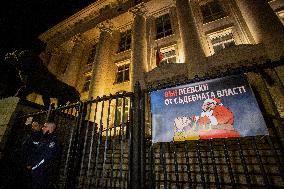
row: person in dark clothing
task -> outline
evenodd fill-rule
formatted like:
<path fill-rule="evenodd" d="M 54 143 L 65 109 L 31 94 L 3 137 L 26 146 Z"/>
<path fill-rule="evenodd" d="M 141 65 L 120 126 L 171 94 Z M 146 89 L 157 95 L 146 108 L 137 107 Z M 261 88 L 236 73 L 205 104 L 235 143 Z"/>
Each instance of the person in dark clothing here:
<path fill-rule="evenodd" d="M 26 188 L 31 188 L 31 171 L 26 168 L 28 160 L 31 156 L 36 150 L 40 140 L 43 135 L 42 130 L 41 132 L 42 126 L 37 122 L 33 122 L 31 126 L 31 133 L 27 136 L 22 145 L 22 161 L 23 159 L 22 165 L 23 165 L 22 169 L 23 171 L 22 178 L 24 182 L 22 182 L 23 186 L 21 187 Z"/>
<path fill-rule="evenodd" d="M 26 164 L 28 155 L 31 151 L 33 145 L 29 145 L 31 141 L 38 141 L 35 136 L 42 135 L 41 129 L 41 125 L 36 122 L 32 122 L 32 128 L 30 127 L 31 125 L 29 124 L 22 125 L 22 122 L 17 119 L 13 127 L 12 126 L 11 134 L 8 139 L 6 147 L 4 156 L 1 160 L 0 171 L 0 189 L 21 188 L 25 189 L 30 188 L 31 184 L 30 173 L 26 168 Z"/>
<path fill-rule="evenodd" d="M 42 128 L 42 132 L 41 134 L 35 133 L 30 137 L 31 141 L 28 143 L 27 152 L 28 152 L 26 161 L 27 159 L 26 167 L 29 172 L 30 170 L 31 176 L 32 188 L 35 189 L 45 189 L 49 187 L 48 171 L 47 169 L 51 168 L 52 164 L 52 162 L 58 155 L 59 150 L 58 147 L 58 141 L 57 136 L 54 132 L 56 127 L 55 123 L 51 122 L 46 122 Z"/>
<path fill-rule="evenodd" d="M 37 122 L 33 122 L 32 125 L 31 132 L 28 136 L 23 143 L 23 157 L 25 164 L 27 161 L 28 156 L 29 158 L 29 154 L 33 153 L 33 152 L 37 147 L 37 146 L 39 143 L 39 141 L 43 134 L 41 130 L 42 128 L 42 126 Z"/>

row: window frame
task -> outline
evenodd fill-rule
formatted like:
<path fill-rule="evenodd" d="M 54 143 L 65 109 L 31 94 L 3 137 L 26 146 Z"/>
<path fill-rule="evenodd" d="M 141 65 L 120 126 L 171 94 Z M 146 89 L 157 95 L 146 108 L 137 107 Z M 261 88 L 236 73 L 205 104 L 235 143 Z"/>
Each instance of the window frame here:
<path fill-rule="evenodd" d="M 203 24 L 209 23 L 225 17 L 227 16 L 227 14 L 224 10 L 222 5 L 221 4 L 219 0 L 211 0 L 209 1 L 204 2 L 201 4 L 199 4 L 200 11 L 202 16 Z M 208 9 L 209 12 L 207 13 L 211 13 L 209 15 L 205 16 L 205 9 Z M 216 13 L 213 9 L 217 7 L 218 7 L 218 11 Z"/>
<path fill-rule="evenodd" d="M 173 30 L 172 24 L 171 17 L 169 13 L 168 13 L 161 15 L 155 19 L 155 25 L 156 29 L 155 38 L 156 40 L 161 39 L 165 37 L 167 37 L 173 34 L 174 33 Z M 161 29 L 161 31 L 157 31 L 159 30 L 160 27 Z M 165 28 L 168 27 L 170 28 Z"/>
<path fill-rule="evenodd" d="M 128 120 L 129 122 L 130 108 L 130 99 L 126 97 L 122 98 L 118 98 L 116 108 L 117 113 L 116 114 L 117 118 L 116 116 L 116 119 L 114 114 L 114 120 L 117 122 L 113 124 L 116 124 L 118 127 L 118 125 L 123 123 L 127 123 Z"/>
<path fill-rule="evenodd" d="M 210 34 L 208 34 L 208 38 L 209 38 L 215 54 L 216 53 L 217 53 L 228 47 L 226 47 L 226 44 L 232 43 L 233 41 L 234 45 L 233 43 L 234 47 L 236 45 L 236 41 L 233 33 L 233 29 L 232 27 L 221 30 Z M 218 47 L 222 47 L 223 48 L 219 50 L 215 50 L 215 48 L 213 48 L 218 46 Z M 223 40 L 220 40 L 223 38 L 227 36 L 231 36 L 230 38 Z M 217 39 L 221 39 L 219 40 L 221 41 L 214 42 L 212 41 Z M 230 44 L 229 48 L 231 46 Z"/>
<path fill-rule="evenodd" d="M 132 30 L 130 29 L 127 30 L 122 32 L 120 32 L 120 38 L 118 48 L 117 54 L 118 53 L 124 52 L 131 49 L 132 37 Z"/>
<path fill-rule="evenodd" d="M 118 84 L 130 81 L 130 60 L 127 60 L 123 61 L 116 63 L 117 68 L 116 71 L 116 75 L 115 82 L 113 83 Z M 119 79 L 118 81 L 119 75 L 122 71 L 122 78 L 121 82 Z M 122 67 L 122 68 L 124 69 L 120 70 L 118 69 Z M 129 73 L 127 74 L 126 75 L 126 70 Z M 125 78 L 126 77 L 128 78 Z"/>
<path fill-rule="evenodd" d="M 160 52 L 161 50 L 161 54 L 162 52 L 164 56 L 161 62 L 162 64 L 165 63 L 165 64 L 168 63 L 177 63 L 177 56 L 176 45 L 170 45 L 172 46 L 168 46 L 163 48 L 161 48 Z M 175 55 L 174 53 L 174 56 L 165 57 L 167 53 L 172 52 L 170 51 L 174 51 Z M 169 58 L 170 60 L 171 58 L 175 58 L 176 61 L 174 62 L 169 62 Z"/>

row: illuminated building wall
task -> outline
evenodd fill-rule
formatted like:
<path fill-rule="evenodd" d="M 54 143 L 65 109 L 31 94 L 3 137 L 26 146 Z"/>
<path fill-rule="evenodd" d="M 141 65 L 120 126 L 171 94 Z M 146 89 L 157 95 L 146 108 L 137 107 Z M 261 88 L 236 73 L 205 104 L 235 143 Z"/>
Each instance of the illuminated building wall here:
<path fill-rule="evenodd" d="M 192 78 L 197 74 L 201 76 L 207 72 L 213 72 L 217 69 L 225 69 L 235 67 L 252 62 L 262 63 L 268 59 L 279 60 L 284 53 L 284 36 L 283 17 L 284 3 L 280 0 L 269 1 L 265 0 L 154 0 L 136 1 L 132 0 L 98 0 L 84 9 L 58 24 L 38 37 L 47 44 L 47 49 L 40 55 L 50 71 L 57 75 L 59 79 L 75 87 L 81 94 L 82 100 L 93 97 L 111 94 L 122 91 L 132 91 L 135 83 L 139 81 L 143 88 L 160 83 L 166 82 L 180 78 Z M 163 54 L 163 59 L 160 66 L 156 67 L 156 52 L 158 48 Z M 278 72 L 283 73 L 283 69 Z"/>

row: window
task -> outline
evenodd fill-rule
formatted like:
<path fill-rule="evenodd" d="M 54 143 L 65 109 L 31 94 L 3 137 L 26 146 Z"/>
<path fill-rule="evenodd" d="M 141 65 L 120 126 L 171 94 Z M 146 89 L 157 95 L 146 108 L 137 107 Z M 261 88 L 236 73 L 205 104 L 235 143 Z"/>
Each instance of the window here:
<path fill-rule="evenodd" d="M 130 99 L 128 98 L 119 98 L 117 102 L 117 110 L 116 125 L 120 125 L 122 122 L 122 120 L 125 124 L 128 121 L 129 117 L 130 101 Z"/>
<path fill-rule="evenodd" d="M 221 51 L 222 49 L 230 47 L 235 45 L 235 42 L 233 37 L 232 30 L 230 29 L 228 29 L 226 30 L 209 35 L 209 37 L 210 39 L 215 53 Z"/>
<path fill-rule="evenodd" d="M 169 46 L 171 47 L 168 47 L 161 49 L 161 51 L 163 54 L 163 58 L 161 62 L 162 63 L 176 63 L 176 54 L 175 47 L 173 46 Z"/>
<path fill-rule="evenodd" d="M 131 30 L 127 30 L 126 32 L 121 33 L 120 39 L 119 48 L 118 52 L 122 52 L 127 50 L 130 49 L 131 45 Z"/>
<path fill-rule="evenodd" d="M 116 83 L 121 83 L 127 81 L 129 81 L 129 64 L 125 64 L 118 66 L 117 71 Z"/>
<path fill-rule="evenodd" d="M 207 23 L 221 18 L 225 17 L 226 15 L 222 8 L 223 7 L 219 4 L 218 0 L 213 0 L 206 3 L 207 4 L 200 5 L 201 12 L 203 17 L 203 23 Z"/>
<path fill-rule="evenodd" d="M 82 92 L 86 92 L 90 90 L 89 89 L 91 81 L 91 75 L 87 75 L 89 76 L 86 76 L 85 82 L 82 89 Z"/>
<path fill-rule="evenodd" d="M 96 50 L 97 44 L 95 44 L 92 48 L 90 54 L 88 58 L 87 63 L 89 65 L 93 64 L 96 52 Z"/>
<path fill-rule="evenodd" d="M 173 33 L 172 30 L 170 19 L 170 18 L 169 14 L 166 14 L 161 16 L 157 18 L 156 19 L 156 30 L 157 28 L 156 35 L 156 39 L 158 39 L 171 35 Z"/>

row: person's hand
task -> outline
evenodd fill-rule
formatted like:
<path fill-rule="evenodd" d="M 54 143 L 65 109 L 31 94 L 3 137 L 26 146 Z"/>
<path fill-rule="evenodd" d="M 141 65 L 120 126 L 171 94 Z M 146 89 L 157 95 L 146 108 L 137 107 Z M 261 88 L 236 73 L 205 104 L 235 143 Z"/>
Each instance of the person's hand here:
<path fill-rule="evenodd" d="M 27 166 L 27 168 L 26 166 L 27 170 L 31 170 L 32 168 L 32 166 Z"/>

